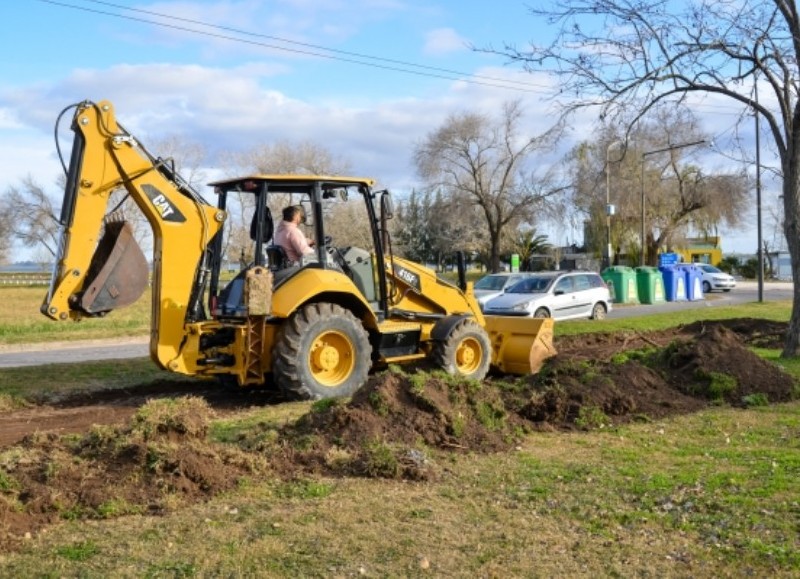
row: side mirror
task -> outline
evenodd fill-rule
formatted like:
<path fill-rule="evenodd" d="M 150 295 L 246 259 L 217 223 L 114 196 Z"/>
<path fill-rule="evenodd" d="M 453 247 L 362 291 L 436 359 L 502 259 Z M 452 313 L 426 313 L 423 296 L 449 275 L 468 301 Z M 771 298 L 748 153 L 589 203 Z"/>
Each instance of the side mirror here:
<path fill-rule="evenodd" d="M 381 195 L 381 214 L 382 218 L 387 219 L 393 219 L 393 202 L 391 194 L 388 190 L 384 190 Z"/>

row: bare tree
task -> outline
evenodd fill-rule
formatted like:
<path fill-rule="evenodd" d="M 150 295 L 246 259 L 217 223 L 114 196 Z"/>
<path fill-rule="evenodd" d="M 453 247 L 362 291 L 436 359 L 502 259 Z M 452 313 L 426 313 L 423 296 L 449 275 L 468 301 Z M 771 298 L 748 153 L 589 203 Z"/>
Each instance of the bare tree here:
<path fill-rule="evenodd" d="M 281 141 L 271 144 L 261 144 L 249 150 L 238 153 L 229 153 L 227 156 L 233 166 L 250 171 L 266 174 L 300 174 L 323 175 L 343 175 L 350 172 L 350 163 L 346 159 L 339 157 L 323 146 L 309 141 L 294 143 L 286 141 Z"/>
<path fill-rule="evenodd" d="M 574 178 L 570 200 L 590 224 L 587 242 L 598 255 L 605 244 L 606 231 L 605 210 L 607 187 L 609 200 L 617 208 L 611 222 L 612 246 L 624 248 L 625 252 L 637 256 L 642 246 L 641 230 L 645 230 L 645 248 L 646 262 L 654 266 L 658 250 L 680 246 L 685 238 L 693 235 L 716 236 L 721 225 L 734 226 L 740 223 L 749 197 L 749 180 L 744 169 L 736 173 L 706 173 L 689 161 L 695 148 L 670 148 L 670 144 L 702 141 L 709 138 L 698 127 L 694 116 L 679 107 L 660 108 L 648 121 L 643 120 L 625 136 L 625 126 L 605 124 L 598 128 L 596 140 L 579 143 L 567 157 L 567 163 Z M 642 201 L 644 201 L 645 218 L 642 222 Z"/>
<path fill-rule="evenodd" d="M 190 141 L 182 135 L 171 134 L 148 142 L 148 149 L 153 153 L 161 157 L 172 161 L 176 170 L 184 180 L 199 190 L 204 186 L 207 177 L 203 168 L 208 158 L 208 151 L 202 143 Z"/>
<path fill-rule="evenodd" d="M 525 173 L 526 162 L 535 151 L 552 146 L 559 133 L 560 126 L 533 138 L 520 138 L 518 134 L 524 116 L 519 101 L 505 103 L 499 120 L 473 111 L 451 115 L 439 128 L 431 132 L 415 150 L 414 158 L 419 174 L 431 188 L 443 190 L 456 205 L 478 207 L 483 215 L 488 236 L 489 264 L 490 271 L 498 271 L 503 230 L 513 219 L 534 221 L 533 209 L 549 194 L 541 189 L 543 179 Z"/>
<path fill-rule="evenodd" d="M 6 263 L 9 258 L 9 253 L 13 236 L 13 230 L 12 226 L 13 222 L 7 205 L 6 206 L 6 210 L 0 212 L 0 263 Z"/>
<path fill-rule="evenodd" d="M 222 162 L 226 166 L 230 177 L 253 173 L 266 174 L 302 174 L 325 175 L 344 175 L 350 173 L 350 162 L 338 156 L 323 146 L 309 141 L 294 143 L 286 141 L 271 144 L 261 144 L 242 152 L 229 152 L 221 155 Z M 237 259 L 242 255 L 246 261 L 252 259 L 252 249 L 249 237 L 249 223 L 254 210 L 253 196 L 249 194 L 238 194 L 236 199 L 229 198 L 229 212 L 231 221 L 227 254 L 230 258 Z M 280 218 L 282 208 L 296 201 L 288 197 L 271 196 L 271 210 L 275 218 Z M 356 227 L 348 232 L 342 229 L 335 242 L 342 244 L 347 239 L 352 241 L 349 235 L 351 231 L 357 239 L 361 238 L 361 230 Z M 337 213 L 346 214 L 354 208 L 348 207 L 336 208 Z M 345 222 L 345 218 L 339 219 L 340 215 L 336 215 L 333 222 Z"/>
<path fill-rule="evenodd" d="M 507 45 L 502 53 L 530 70 L 549 71 L 561 79 L 561 95 L 573 95 L 577 99 L 565 105 L 568 111 L 598 105 L 604 117 L 618 116 L 628 110 L 640 111 L 630 126 L 654 106 L 664 101 L 685 99 L 692 94 L 721 97 L 755 111 L 766 122 L 779 158 L 783 177 L 784 230 L 791 259 L 795 291 L 792 314 L 783 353 L 786 357 L 800 355 L 800 99 L 800 15 L 793 0 L 743 0 L 739 2 L 704 0 L 683 3 L 633 2 L 626 0 L 559 0 L 548 7 L 531 9 L 534 15 L 546 18 L 549 24 L 558 28 L 552 44 L 520 50 Z M 756 99 L 756 87 L 769 92 L 769 98 Z"/>
<path fill-rule="evenodd" d="M 10 186 L 4 194 L 4 204 L 7 209 L 4 213 L 9 233 L 24 246 L 37 249 L 44 248 L 52 257 L 56 254 L 59 238 L 59 214 L 57 206 L 42 186 L 35 181 L 32 176 L 27 176 L 22 181 L 21 186 Z"/>

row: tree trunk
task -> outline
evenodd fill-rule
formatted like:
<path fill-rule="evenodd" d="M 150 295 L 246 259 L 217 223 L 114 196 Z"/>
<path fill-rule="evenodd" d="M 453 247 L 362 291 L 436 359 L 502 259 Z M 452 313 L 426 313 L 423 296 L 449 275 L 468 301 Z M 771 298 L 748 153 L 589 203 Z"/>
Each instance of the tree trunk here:
<path fill-rule="evenodd" d="M 800 160 L 798 156 L 799 150 L 793 147 L 786 153 L 788 158 L 784 168 L 783 194 L 784 198 L 784 230 L 791 262 L 792 276 L 794 286 L 792 311 L 782 357 L 792 357 L 800 355 L 800 231 L 797 226 L 800 221 L 800 206 L 798 206 L 798 193 L 800 182 Z"/>
<path fill-rule="evenodd" d="M 500 271 L 499 239 L 499 235 L 495 234 L 494 232 L 490 232 L 490 245 L 489 266 L 492 273 L 496 273 Z"/>

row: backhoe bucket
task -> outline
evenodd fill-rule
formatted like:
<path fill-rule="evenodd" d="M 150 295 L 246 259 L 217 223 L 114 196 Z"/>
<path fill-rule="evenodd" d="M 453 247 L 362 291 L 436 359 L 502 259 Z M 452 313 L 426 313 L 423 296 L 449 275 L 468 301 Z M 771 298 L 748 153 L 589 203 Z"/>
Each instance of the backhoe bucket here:
<path fill-rule="evenodd" d="M 556 355 L 556 351 L 553 345 L 554 324 L 552 319 L 505 317 L 485 316 L 485 326 L 490 338 L 493 352 L 492 364 L 501 372 L 515 375 L 535 374 L 541 369 L 546 359 Z"/>
<path fill-rule="evenodd" d="M 128 306 L 137 301 L 149 283 L 149 269 L 147 261 L 135 239 L 130 224 L 123 221 L 114 221 L 106 224 L 104 233 L 93 256 L 86 278 L 87 282 L 77 304 L 77 308 L 89 314 L 101 314 L 117 308 Z"/>

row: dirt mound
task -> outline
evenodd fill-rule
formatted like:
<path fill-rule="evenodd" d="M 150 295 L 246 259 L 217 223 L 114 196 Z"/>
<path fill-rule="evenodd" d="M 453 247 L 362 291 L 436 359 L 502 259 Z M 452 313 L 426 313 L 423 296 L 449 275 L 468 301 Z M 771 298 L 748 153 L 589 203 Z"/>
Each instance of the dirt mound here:
<path fill-rule="evenodd" d="M 98 425 L 82 436 L 65 437 L 49 434 L 29 436 L 18 446 L 0 455 L 0 551 L 12 548 L 26 536 L 59 519 L 90 518 L 105 518 L 127 514 L 158 514 L 182 504 L 191 503 L 233 487 L 242 476 L 251 472 L 254 457 L 246 457 L 235 449 L 216 448 L 205 442 L 208 426 L 213 413 L 203 399 L 189 397 L 179 399 L 151 401 L 142 406 L 125 429 Z"/>
<path fill-rule="evenodd" d="M 515 442 L 514 429 L 523 423 L 517 414 L 508 410 L 503 390 L 490 383 L 467 382 L 455 379 L 442 372 L 406 374 L 399 370 L 391 370 L 372 377 L 353 397 L 349 403 L 325 402 L 295 423 L 265 436 L 265 431 L 252 433 L 241 442 L 248 449 L 266 453 L 276 470 L 283 473 L 314 472 L 341 475 L 356 475 L 395 478 L 420 479 L 435 478 L 438 470 L 431 457 L 431 450 L 493 452 L 507 449 Z"/>
<path fill-rule="evenodd" d="M 588 429 L 693 412 L 721 402 L 740 407 L 787 401 L 798 395 L 794 379 L 752 353 L 741 340 L 759 339 L 776 329 L 757 329 L 757 321 L 738 321 L 729 326 L 724 323 L 698 324 L 652 334 L 582 336 L 557 345 L 561 352 L 538 375 L 510 380 L 495 377 L 480 384 L 456 380 L 440 372 L 407 374 L 397 369 L 375 376 L 348 402 L 325 402 L 295 424 L 279 430 L 255 432 L 241 441 L 246 448 L 265 453 L 282 473 L 321 472 L 328 474 L 416 478 L 436 477 L 434 450 L 486 452 L 502 451 L 515 446 L 521 434 L 532 429 L 563 430 Z"/>
<path fill-rule="evenodd" d="M 721 322 L 698 322 L 663 332 L 640 334 L 598 334 L 585 341 L 568 338 L 556 344 L 559 353 L 539 375 L 530 378 L 531 385 L 538 393 L 525 408 L 524 415 L 535 422 L 558 428 L 589 428 L 634 420 L 647 420 L 697 411 L 713 404 L 726 403 L 737 407 L 787 401 L 797 396 L 797 386 L 793 378 L 749 350 L 744 343 L 775 344 L 786 332 L 786 325 L 762 320 L 732 320 Z"/>
<path fill-rule="evenodd" d="M 349 401 L 327 400 L 314 404 L 310 412 L 296 422 L 280 428 L 263 425 L 252 429 L 235 445 L 218 445 L 207 441 L 208 426 L 214 415 L 207 399 L 187 397 L 152 400 L 137 410 L 127 426 L 96 426 L 80 435 L 38 434 L 0 452 L 0 551 L 15 547 L 26 535 L 59 518 L 104 518 L 130 513 L 157 513 L 231 489 L 241 477 L 258 473 L 291 479 L 315 474 L 434 480 L 441 472 L 443 452 L 498 452 L 514 447 L 525 433 L 534 429 L 561 430 L 590 429 L 696 411 L 715 404 L 746 406 L 788 401 L 799 395 L 795 380 L 751 352 L 746 344 L 778 344 L 787 326 L 755 319 L 698 323 L 661 332 L 598 334 L 558 339 L 556 345 L 560 353 L 537 375 L 519 378 L 494 376 L 480 383 L 454 379 L 441 372 L 405 371 L 393 368 L 373 376 Z"/>

